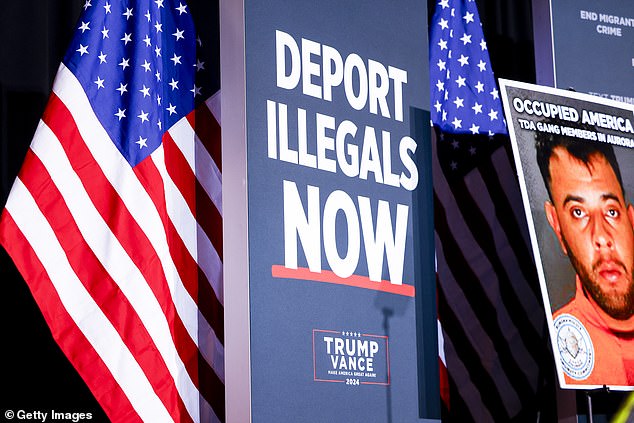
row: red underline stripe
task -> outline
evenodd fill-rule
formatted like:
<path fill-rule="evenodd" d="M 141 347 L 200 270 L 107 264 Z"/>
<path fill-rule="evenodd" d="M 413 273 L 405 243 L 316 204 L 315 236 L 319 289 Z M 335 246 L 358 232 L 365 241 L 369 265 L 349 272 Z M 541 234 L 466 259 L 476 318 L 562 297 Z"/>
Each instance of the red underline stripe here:
<path fill-rule="evenodd" d="M 280 265 L 272 265 L 271 270 L 273 278 L 281 278 L 305 280 L 343 285 L 391 293 L 404 296 L 415 297 L 415 290 L 414 286 L 405 284 L 401 285 L 397 285 L 384 280 L 380 282 L 371 281 L 368 277 L 356 275 L 352 275 L 346 278 L 339 277 L 331 271 L 323 270 L 319 273 L 313 272 L 306 268 L 290 269 Z"/>

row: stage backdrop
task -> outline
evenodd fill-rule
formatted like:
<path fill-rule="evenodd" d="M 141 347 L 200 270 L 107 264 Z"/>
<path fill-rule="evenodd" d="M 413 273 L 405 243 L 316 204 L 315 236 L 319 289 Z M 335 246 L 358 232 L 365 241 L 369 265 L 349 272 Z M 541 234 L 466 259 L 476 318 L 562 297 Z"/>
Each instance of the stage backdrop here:
<path fill-rule="evenodd" d="M 587 93 L 618 101 L 634 104 L 634 16 L 634 2 L 618 0 L 537 0 L 533 1 L 534 17 L 537 83 Z"/>
<path fill-rule="evenodd" d="M 224 184 L 227 390 L 228 420 L 249 418 L 255 422 L 284 421 L 418 421 L 420 417 L 439 418 L 437 352 L 429 147 L 427 12 L 425 3 L 412 1 L 394 3 L 381 1 L 351 2 L 315 1 L 226 2 L 222 7 L 223 143 Z M 237 415 L 246 404 L 250 404 L 250 416 Z"/>

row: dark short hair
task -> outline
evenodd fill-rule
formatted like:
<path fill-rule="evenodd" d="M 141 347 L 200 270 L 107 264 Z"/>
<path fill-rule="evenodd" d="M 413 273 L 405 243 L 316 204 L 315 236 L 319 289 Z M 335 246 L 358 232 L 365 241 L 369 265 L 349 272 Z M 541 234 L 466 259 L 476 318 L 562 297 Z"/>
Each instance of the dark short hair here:
<path fill-rule="evenodd" d="M 591 158 L 596 154 L 603 156 L 607 161 L 613 170 L 621 188 L 621 192 L 625 199 L 625 193 L 620 170 L 612 144 L 596 141 L 590 141 L 569 136 L 562 134 L 555 134 L 543 132 L 536 132 L 535 139 L 536 157 L 539 168 L 550 199 L 552 201 L 550 168 L 549 167 L 551 157 L 555 148 L 560 147 L 566 150 L 569 154 L 582 162 L 587 166 Z M 595 128 L 582 128 L 593 131 L 596 129 Z"/>

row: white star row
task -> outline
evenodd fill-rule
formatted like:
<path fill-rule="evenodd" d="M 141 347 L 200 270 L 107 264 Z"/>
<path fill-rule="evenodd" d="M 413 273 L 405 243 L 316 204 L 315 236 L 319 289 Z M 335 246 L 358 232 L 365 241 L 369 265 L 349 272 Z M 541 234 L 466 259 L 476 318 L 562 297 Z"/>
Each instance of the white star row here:
<path fill-rule="evenodd" d="M 451 123 L 454 127 L 456 129 L 462 128 L 462 120 L 455 117 Z M 498 119 L 498 112 L 491 109 L 488 115 L 491 121 Z M 473 123 L 470 129 L 473 134 L 477 134 L 480 127 Z M 447 112 L 443 110 L 442 115 L 442 120 L 445 121 L 447 120 Z"/>
<path fill-rule="evenodd" d="M 97 89 L 105 88 L 105 79 L 103 79 L 98 75 L 96 81 L 92 81 L 97 85 Z M 128 92 L 127 87 L 128 84 L 124 84 L 120 81 L 120 86 L 114 90 L 121 92 L 120 93 L 121 96 L 126 92 Z M 194 96 L 201 95 L 201 87 L 198 87 L 194 84 L 192 89 L 188 90 L 194 94 Z M 168 84 L 173 89 L 171 90 L 179 89 L 178 85 L 180 81 L 172 79 Z M 144 98 L 150 95 L 149 92 L 150 89 L 144 85 L 142 89 L 138 91 L 143 94 Z"/>
<path fill-rule="evenodd" d="M 85 54 L 90 54 L 89 50 L 88 52 L 89 45 L 85 46 L 81 44 L 76 51 L 82 56 Z M 182 56 L 179 56 L 174 53 L 172 58 L 168 59 L 174 63 L 174 66 L 182 64 L 181 60 Z M 196 71 L 200 71 L 205 69 L 205 63 L 197 59 L 196 63 L 192 65 L 196 67 Z M 146 72 L 151 72 L 151 63 L 144 59 L 144 63 L 139 66 L 144 68 Z M 131 59 L 122 58 L 122 61 L 117 65 L 121 66 L 125 71 L 125 68 L 130 66 L 128 61 Z M 107 63 L 107 55 L 100 51 L 100 55 L 98 57 L 100 60 L 100 64 Z M 157 57 L 161 57 L 160 51 L 160 47 L 155 49 Z M 160 75 L 157 70 L 156 78 L 158 82 L 160 79 Z"/>
<path fill-rule="evenodd" d="M 122 58 L 122 59 L 118 66 L 121 66 L 123 71 L 124 70 L 131 65 L 129 63 L 130 59 Z M 138 65 L 144 68 L 145 72 L 152 72 L 151 63 L 144 59 L 144 64 Z M 76 50 L 82 56 L 85 54 L 89 54 L 88 50 L 88 46 L 84 46 L 80 44 L 80 48 Z M 181 59 L 182 56 L 177 56 L 176 54 L 169 60 L 173 61 L 174 65 L 182 64 Z M 104 54 L 102 50 L 99 56 L 100 64 L 107 63 L 107 54 Z M 197 61 L 194 65 L 199 70 L 204 69 L 204 62 Z M 171 85 L 173 90 L 178 88 L 178 81 L 175 81 L 172 79 Z M 161 73 L 157 70 L 154 76 L 156 77 L 157 82 L 161 80 Z"/>
<path fill-rule="evenodd" d="M 183 13 L 187 13 L 187 6 L 179 2 L 179 7 L 175 7 L 175 10 L 179 11 L 179 15 L 182 15 Z M 121 15 L 125 16 L 128 20 L 133 14 L 133 9 L 126 8 L 126 12 Z M 105 12 L 107 14 L 111 13 L 111 5 L 108 1 L 104 6 Z M 92 6 L 91 0 L 86 0 L 84 6 L 84 10 L 86 10 Z M 155 2 L 159 8 L 163 8 L 163 0 L 155 0 Z M 149 10 L 148 12 L 145 16 L 149 15 Z M 149 22 L 149 16 L 148 19 Z"/>
<path fill-rule="evenodd" d="M 176 39 L 178 41 L 185 38 L 184 33 L 186 31 L 176 28 L 176 32 L 172 34 Z M 82 34 L 86 31 L 91 31 L 90 22 L 82 22 L 78 30 L 82 30 Z M 127 45 L 127 43 L 132 41 L 132 33 L 124 33 L 124 37 L 120 39 Z M 102 39 L 109 38 L 109 30 L 104 26 L 100 32 L 102 33 Z M 154 26 L 157 32 L 162 32 L 162 24 L 157 21 Z M 143 40 L 146 44 L 147 47 L 151 46 L 151 40 L 148 34 L 146 36 Z"/>
<path fill-rule="evenodd" d="M 448 91 L 445 90 L 445 81 L 437 80 L 436 86 L 439 92 L 445 91 L 445 100 L 447 99 Z M 466 78 L 459 76 L 455 81 L 458 87 L 458 88 L 466 86 Z M 479 82 L 474 86 L 479 93 L 484 92 L 484 85 L 481 81 L 477 81 Z M 495 87 L 489 94 L 495 99 L 499 98 L 499 91 Z"/>
<path fill-rule="evenodd" d="M 468 65 L 469 65 L 469 61 L 470 57 L 463 54 L 461 54 L 460 58 L 456 60 L 461 64 L 461 67 Z M 485 72 L 486 70 L 486 62 L 484 62 L 481 58 L 479 62 L 476 66 L 479 68 L 480 72 Z M 446 70 L 446 68 L 447 62 L 446 62 L 441 59 L 439 59 L 439 61 L 435 64 L 438 66 L 439 70 Z"/>
<path fill-rule="evenodd" d="M 119 122 L 124 118 L 128 117 L 126 114 L 127 109 L 117 108 L 118 112 L 113 114 L 118 118 Z M 141 112 L 137 117 L 142 121 L 140 123 L 149 122 L 148 118 L 149 114 L 141 110 Z M 170 103 L 169 106 L 164 109 L 169 112 L 170 116 L 177 113 L 176 110 L 176 106 Z"/>
<path fill-rule="evenodd" d="M 455 129 L 462 128 L 462 120 L 454 116 L 454 120 L 451 122 Z M 498 118 L 498 112 L 491 109 L 487 115 L 490 117 L 490 121 L 497 120 Z M 437 111 L 439 114 L 442 110 L 442 121 L 447 121 L 447 111 L 440 108 L 439 110 L 437 107 Z M 473 124 L 471 128 L 470 128 L 475 135 L 480 127 Z M 482 106 L 477 104 L 472 107 L 473 110 L 477 105 L 481 109 Z M 482 111 L 479 112 L 482 113 Z"/>

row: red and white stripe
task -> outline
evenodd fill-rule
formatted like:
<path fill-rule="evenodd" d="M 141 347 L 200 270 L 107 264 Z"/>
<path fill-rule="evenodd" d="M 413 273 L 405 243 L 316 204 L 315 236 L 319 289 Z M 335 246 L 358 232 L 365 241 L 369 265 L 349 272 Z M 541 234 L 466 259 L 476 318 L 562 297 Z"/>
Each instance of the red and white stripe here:
<path fill-rule="evenodd" d="M 98 121 L 77 78 L 61 64 L 49 103 L 37 130 L 23 166 L 9 196 L 0 226 L 0 240 L 24 276 L 50 327 L 54 337 L 113 421 L 220 421 L 224 419 L 224 354 L 222 325 L 222 228 L 217 226 L 221 219 L 221 169 L 215 149 L 219 149 L 219 116 L 211 123 L 220 96 L 212 97 L 202 110 L 182 119 L 164 136 L 164 144 L 136 167 L 131 168 Z"/>

